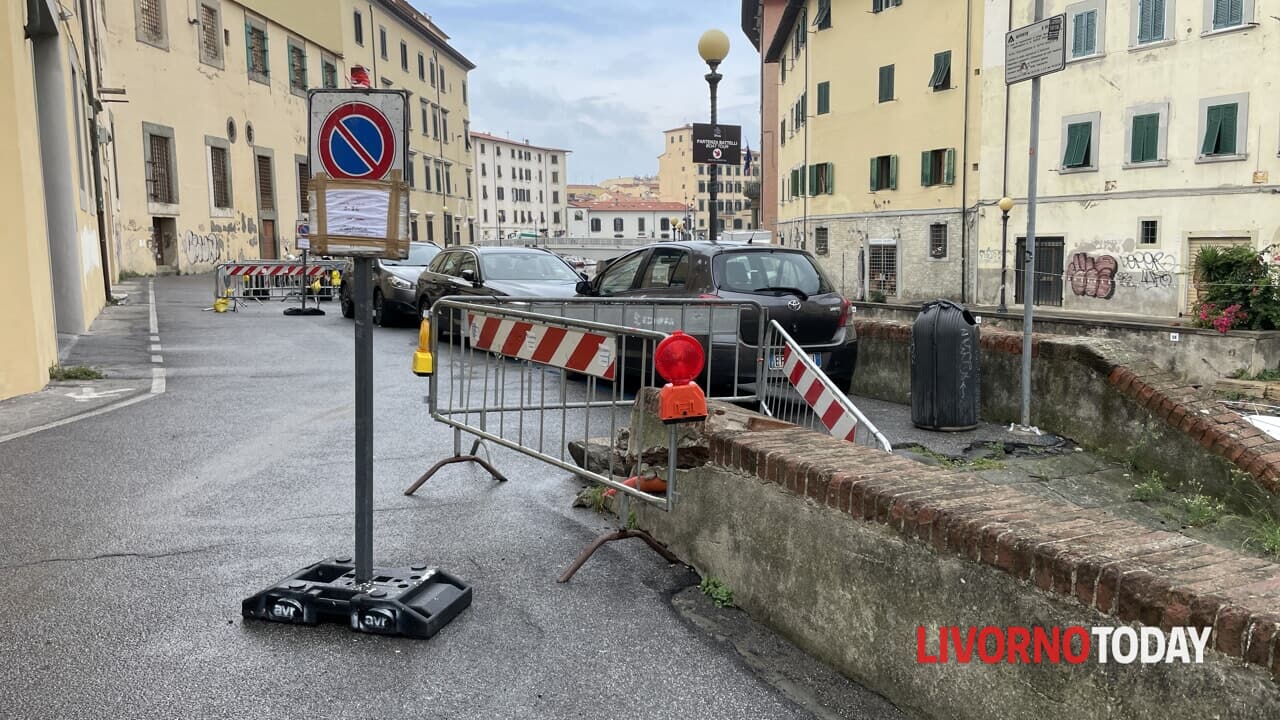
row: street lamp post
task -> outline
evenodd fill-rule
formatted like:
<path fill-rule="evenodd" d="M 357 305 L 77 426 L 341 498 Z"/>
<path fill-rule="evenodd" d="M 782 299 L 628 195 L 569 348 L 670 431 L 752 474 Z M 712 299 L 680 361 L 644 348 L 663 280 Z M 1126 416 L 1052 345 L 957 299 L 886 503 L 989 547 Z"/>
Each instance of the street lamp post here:
<path fill-rule="evenodd" d="M 722 77 L 716 70 L 729 52 L 729 39 L 725 33 L 715 28 L 703 33 L 698 43 L 699 54 L 711 70 L 705 77 L 710 88 L 710 108 L 711 112 L 710 123 L 713 129 L 717 124 L 717 87 Z M 710 199 L 709 216 L 710 224 L 708 239 L 712 242 L 716 241 L 718 226 L 717 196 L 718 192 L 718 164 L 712 162 L 710 176 Z"/>
<path fill-rule="evenodd" d="M 1014 205 L 1014 201 L 1007 196 L 998 201 L 998 206 L 1002 213 L 1002 232 L 1001 279 L 999 302 L 997 312 L 1004 313 L 1008 311 L 1006 303 L 1007 246 L 1009 213 Z"/>

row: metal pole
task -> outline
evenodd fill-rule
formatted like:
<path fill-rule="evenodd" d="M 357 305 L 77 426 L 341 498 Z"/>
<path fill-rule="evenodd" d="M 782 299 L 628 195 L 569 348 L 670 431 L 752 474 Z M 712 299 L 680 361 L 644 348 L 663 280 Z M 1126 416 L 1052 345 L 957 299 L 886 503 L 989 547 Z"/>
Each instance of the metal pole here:
<path fill-rule="evenodd" d="M 1001 279 L 999 302 L 997 311 L 1005 314 L 1008 310 L 1006 300 L 1007 246 L 1009 213 L 1006 211 L 1002 211 L 1002 242 Z"/>
<path fill-rule="evenodd" d="M 369 582 L 372 578 L 373 518 L 373 452 L 372 322 L 370 306 L 371 294 L 371 267 L 369 258 L 354 258 L 355 350 L 355 577 L 357 585 Z"/>
<path fill-rule="evenodd" d="M 716 242 L 718 223 L 717 199 L 718 193 L 718 164 L 712 163 L 710 167 L 710 199 L 709 216 L 710 226 L 707 238 L 712 242 Z M 716 70 L 716 65 L 712 65 L 712 71 L 705 76 L 710 88 L 710 106 L 711 114 L 710 123 L 714 131 L 717 124 L 717 86 L 722 77 Z"/>
<path fill-rule="evenodd" d="M 1034 271 L 1036 248 L 1035 228 L 1036 218 L 1037 183 L 1040 107 L 1040 77 L 1032 78 L 1031 97 L 1030 140 L 1029 144 L 1027 226 L 1024 265 L 1024 301 L 1022 369 L 1021 423 L 1024 428 L 1031 428 L 1031 362 L 1035 276 Z M 1044 0 L 1036 0 L 1033 22 L 1043 20 Z"/>

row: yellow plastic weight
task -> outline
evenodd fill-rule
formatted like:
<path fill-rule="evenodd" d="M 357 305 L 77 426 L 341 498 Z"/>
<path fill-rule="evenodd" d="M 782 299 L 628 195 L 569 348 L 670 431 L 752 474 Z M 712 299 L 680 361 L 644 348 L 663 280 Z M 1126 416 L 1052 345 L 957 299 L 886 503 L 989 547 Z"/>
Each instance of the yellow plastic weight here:
<path fill-rule="evenodd" d="M 412 367 L 413 373 L 420 377 L 428 377 L 432 375 L 434 368 L 433 357 L 430 351 L 430 320 L 424 317 L 420 326 L 418 347 L 413 356 Z"/>
<path fill-rule="evenodd" d="M 228 306 L 228 302 L 226 298 L 220 297 L 215 299 L 213 307 L 216 313 L 226 313 Z"/>

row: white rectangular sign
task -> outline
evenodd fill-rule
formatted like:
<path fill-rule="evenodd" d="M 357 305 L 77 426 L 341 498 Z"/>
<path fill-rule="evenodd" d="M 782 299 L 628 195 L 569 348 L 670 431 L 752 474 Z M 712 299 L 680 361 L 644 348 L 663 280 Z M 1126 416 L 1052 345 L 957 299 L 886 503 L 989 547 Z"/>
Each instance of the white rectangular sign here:
<path fill-rule="evenodd" d="M 1005 64 L 1006 84 L 1012 84 L 1060 71 L 1065 67 L 1066 43 L 1065 16 L 1060 14 L 1008 32 L 1005 41 Z"/>
<path fill-rule="evenodd" d="M 313 90 L 308 94 L 309 117 L 309 154 L 310 170 L 313 175 L 323 172 L 336 180 L 387 180 L 392 170 L 405 171 L 407 152 L 408 103 L 404 91 L 350 89 L 346 90 Z"/>

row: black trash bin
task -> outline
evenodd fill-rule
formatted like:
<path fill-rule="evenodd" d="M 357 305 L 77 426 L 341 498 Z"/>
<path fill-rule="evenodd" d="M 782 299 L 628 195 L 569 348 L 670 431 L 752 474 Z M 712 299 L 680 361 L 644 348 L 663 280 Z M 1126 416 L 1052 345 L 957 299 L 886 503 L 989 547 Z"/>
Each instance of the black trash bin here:
<path fill-rule="evenodd" d="M 911 396 L 913 425 L 922 429 L 948 431 L 971 430 L 979 423 L 980 396 L 980 358 L 979 327 L 968 309 L 950 301 L 938 300 L 925 304 L 913 327 L 911 342 Z"/>

